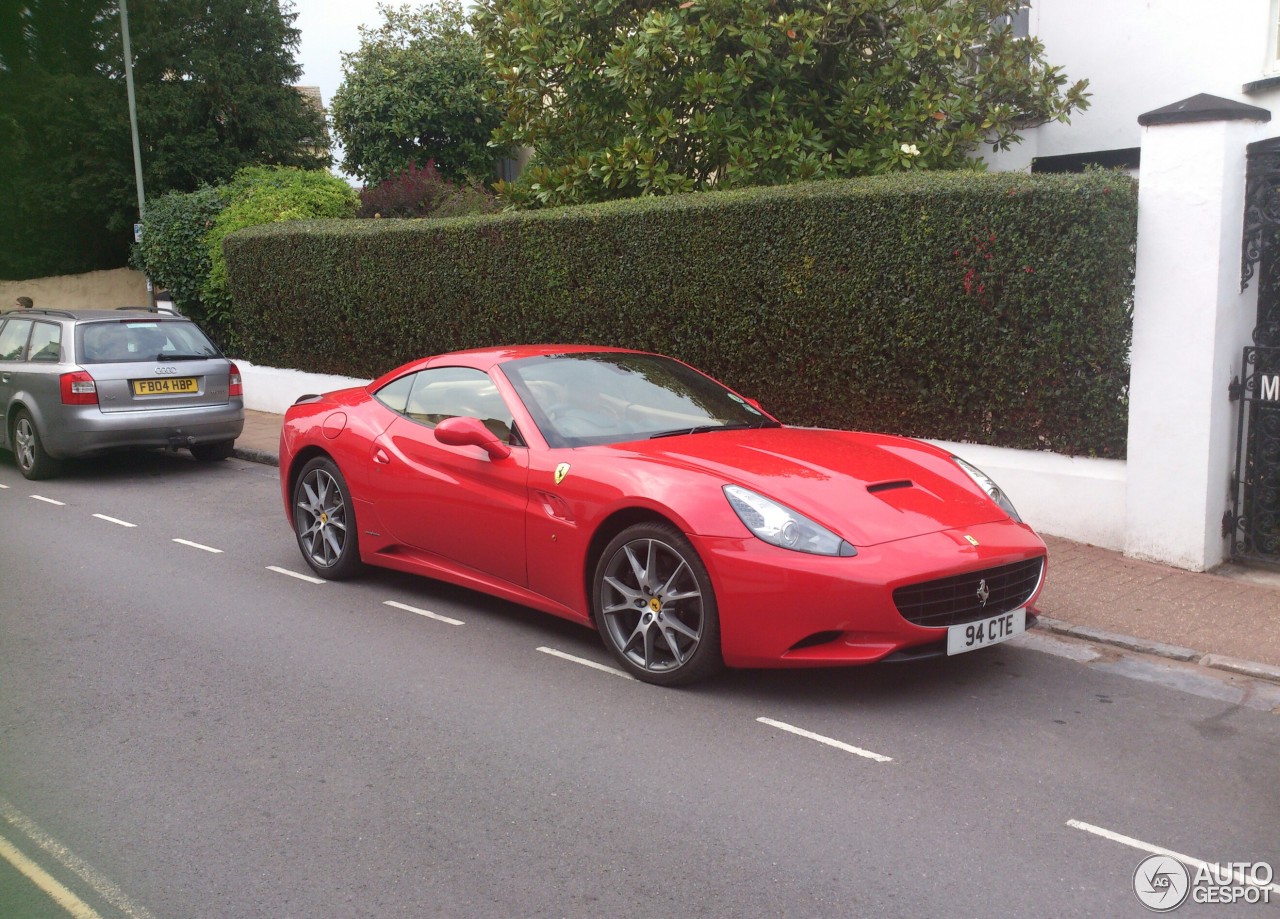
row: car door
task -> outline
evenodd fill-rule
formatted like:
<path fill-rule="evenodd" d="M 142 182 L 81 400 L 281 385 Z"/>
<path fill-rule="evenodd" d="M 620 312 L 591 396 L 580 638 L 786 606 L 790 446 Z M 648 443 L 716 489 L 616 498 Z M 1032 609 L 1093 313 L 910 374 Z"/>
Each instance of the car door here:
<path fill-rule="evenodd" d="M 7 417 L 9 407 L 15 394 L 22 388 L 21 371 L 33 320 L 25 318 L 19 319 L 11 318 L 0 322 L 0 419 Z M 4 430 L 0 432 L 0 442 L 9 447 L 10 432 L 4 424 Z"/>
<path fill-rule="evenodd" d="M 374 443 L 371 459 L 371 491 L 381 523 L 399 542 L 493 577 L 521 586 L 527 585 L 525 550 L 528 460 L 527 451 L 513 433 L 512 414 L 491 378 L 483 371 L 461 367 L 430 368 L 391 383 L 374 396 L 400 415 Z M 513 449 L 508 457 L 493 459 L 480 447 L 444 445 L 435 438 L 434 427 L 446 418 L 459 416 L 478 418 Z"/>

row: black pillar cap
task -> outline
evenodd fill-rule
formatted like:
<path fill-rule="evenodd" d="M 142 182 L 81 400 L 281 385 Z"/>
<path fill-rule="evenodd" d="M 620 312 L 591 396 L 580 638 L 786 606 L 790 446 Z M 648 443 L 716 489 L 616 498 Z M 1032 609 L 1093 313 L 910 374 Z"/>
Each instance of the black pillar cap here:
<path fill-rule="evenodd" d="M 1143 126 L 1180 124 L 1200 122 L 1245 120 L 1267 122 L 1271 121 L 1271 112 L 1266 109 L 1212 95 L 1201 93 L 1164 107 L 1140 115 L 1137 120 Z"/>

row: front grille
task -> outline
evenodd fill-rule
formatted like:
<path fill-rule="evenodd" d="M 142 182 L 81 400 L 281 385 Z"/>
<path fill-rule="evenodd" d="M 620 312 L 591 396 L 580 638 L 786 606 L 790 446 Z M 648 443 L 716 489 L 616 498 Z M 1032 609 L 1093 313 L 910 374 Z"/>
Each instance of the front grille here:
<path fill-rule="evenodd" d="M 1042 557 L 1016 563 L 901 587 L 894 591 L 893 599 L 901 615 L 914 624 L 926 627 L 944 627 L 983 619 L 1021 607 L 1029 600 L 1040 580 L 1043 564 Z M 980 597 L 984 581 L 987 595 L 985 604 Z"/>

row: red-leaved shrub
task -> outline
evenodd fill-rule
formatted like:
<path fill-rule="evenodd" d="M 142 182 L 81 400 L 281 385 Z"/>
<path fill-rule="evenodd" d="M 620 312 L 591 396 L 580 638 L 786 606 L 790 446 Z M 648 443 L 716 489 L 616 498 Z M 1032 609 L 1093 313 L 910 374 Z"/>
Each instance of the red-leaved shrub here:
<path fill-rule="evenodd" d="M 361 203 L 357 216 L 363 218 L 382 217 L 387 218 L 446 217 L 496 212 L 500 208 L 494 196 L 478 184 L 455 184 L 443 178 L 432 160 L 421 167 L 411 162 L 405 170 L 375 186 L 363 188 L 360 195 Z"/>

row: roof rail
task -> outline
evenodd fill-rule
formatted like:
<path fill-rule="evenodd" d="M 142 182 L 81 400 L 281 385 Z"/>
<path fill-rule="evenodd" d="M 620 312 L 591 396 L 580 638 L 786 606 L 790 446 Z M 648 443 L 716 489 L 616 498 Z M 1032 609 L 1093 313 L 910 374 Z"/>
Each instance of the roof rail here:
<path fill-rule="evenodd" d="M 21 308 L 6 311 L 0 315 L 6 315 L 17 314 L 30 315 L 34 314 L 43 315 L 53 315 L 76 319 L 76 314 L 71 311 L 47 308 Z"/>
<path fill-rule="evenodd" d="M 154 306 L 122 306 L 115 308 L 119 311 L 142 311 L 154 313 L 161 313 L 175 316 L 179 315 L 176 311 L 172 309 Z"/>

